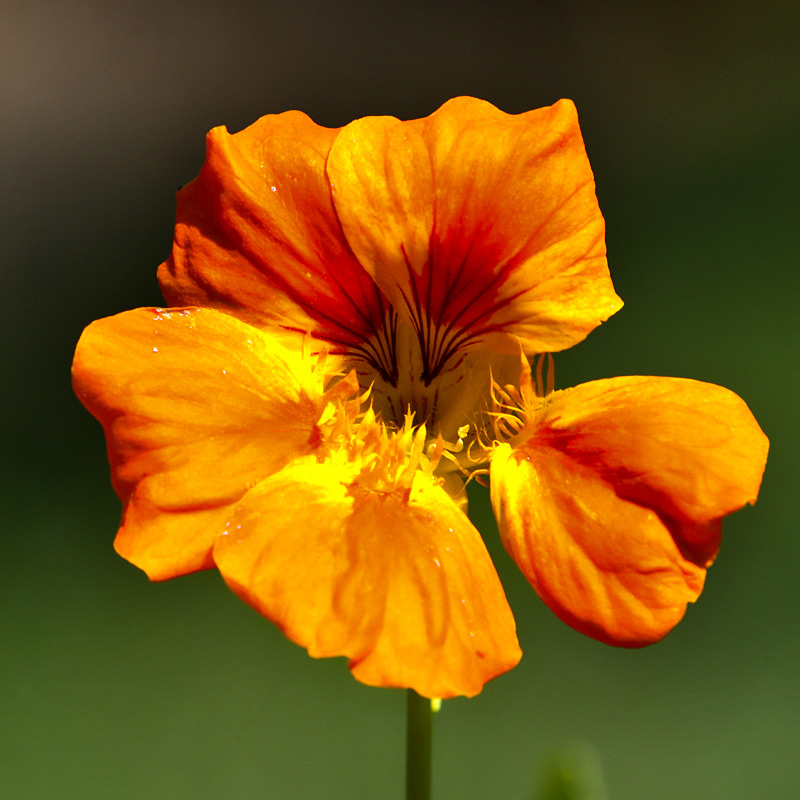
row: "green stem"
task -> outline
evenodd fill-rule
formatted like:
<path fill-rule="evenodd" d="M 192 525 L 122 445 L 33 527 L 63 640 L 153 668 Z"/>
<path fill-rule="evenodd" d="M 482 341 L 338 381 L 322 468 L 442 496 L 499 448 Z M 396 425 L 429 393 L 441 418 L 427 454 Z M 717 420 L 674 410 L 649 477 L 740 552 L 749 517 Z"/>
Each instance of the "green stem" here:
<path fill-rule="evenodd" d="M 406 770 L 406 800 L 431 800 L 432 707 L 430 700 L 409 689 L 407 693 L 407 747 Z"/>

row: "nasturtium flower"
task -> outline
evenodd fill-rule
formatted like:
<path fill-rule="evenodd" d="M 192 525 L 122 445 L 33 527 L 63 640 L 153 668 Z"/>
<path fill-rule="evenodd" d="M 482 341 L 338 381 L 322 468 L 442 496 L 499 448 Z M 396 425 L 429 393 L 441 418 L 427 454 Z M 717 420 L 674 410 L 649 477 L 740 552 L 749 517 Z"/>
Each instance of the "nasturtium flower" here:
<path fill-rule="evenodd" d="M 756 499 L 768 444 L 742 399 L 721 387 L 671 378 L 616 378 L 558 391 L 530 373 L 534 357 L 572 347 L 621 307 L 607 271 L 602 217 L 574 106 L 570 102 L 511 116 L 480 100 L 457 97 L 423 120 L 365 117 L 339 129 L 323 128 L 298 111 L 265 117 L 238 134 L 212 129 L 201 175 L 180 191 L 173 252 L 158 273 L 168 308 L 140 308 L 92 323 L 78 344 L 72 371 L 76 393 L 105 428 L 113 484 L 124 506 L 115 549 L 157 581 L 216 567 L 232 590 L 315 657 L 345 656 L 356 679 L 371 685 L 412 688 L 429 698 L 477 694 L 488 680 L 514 667 L 521 656 L 513 617 L 483 540 L 466 515 L 465 480 L 487 476 L 503 543 L 542 599 L 576 630 L 616 645 L 641 646 L 665 636 L 697 596 L 719 545 L 721 517 Z"/>

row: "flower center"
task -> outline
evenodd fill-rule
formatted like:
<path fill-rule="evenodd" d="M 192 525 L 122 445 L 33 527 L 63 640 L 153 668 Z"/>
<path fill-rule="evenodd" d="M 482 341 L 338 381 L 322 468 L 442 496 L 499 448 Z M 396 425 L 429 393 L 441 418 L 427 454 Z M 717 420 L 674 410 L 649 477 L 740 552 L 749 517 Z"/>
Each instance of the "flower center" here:
<path fill-rule="evenodd" d="M 492 426 L 495 443 L 509 442 L 513 444 L 525 441 L 536 429 L 538 419 L 554 392 L 554 362 L 552 354 L 540 354 L 535 360 L 535 375 L 531 369 L 531 363 L 522 355 L 520 377 L 517 385 L 510 384 L 504 386 L 495 382 L 492 389 L 493 409 L 491 415 L 493 422 Z M 488 441 L 484 444 L 488 449 L 491 445 Z M 545 375 L 545 362 L 548 366 Z"/>
<path fill-rule="evenodd" d="M 472 354 L 454 344 L 453 337 L 429 324 L 423 329 L 405 322 L 392 310 L 387 312 L 384 327 L 357 349 L 350 349 L 347 355 L 348 366 L 355 368 L 361 387 L 369 390 L 373 408 L 378 416 L 387 424 L 398 429 L 402 428 L 408 414 L 412 414 L 414 426 L 425 424 L 433 437 L 441 432 L 445 438 L 457 439 L 457 429 L 473 421 L 471 417 L 477 404 L 489 397 L 490 385 L 488 379 L 476 381 L 474 358 Z"/>

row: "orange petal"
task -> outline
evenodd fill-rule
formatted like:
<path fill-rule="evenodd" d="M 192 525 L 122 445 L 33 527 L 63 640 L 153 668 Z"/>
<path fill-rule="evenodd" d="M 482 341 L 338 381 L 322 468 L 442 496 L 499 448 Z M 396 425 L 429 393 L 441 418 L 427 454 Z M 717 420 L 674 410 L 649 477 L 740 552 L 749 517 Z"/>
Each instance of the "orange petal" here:
<path fill-rule="evenodd" d="M 637 376 L 593 381 L 549 396 L 536 438 L 603 473 L 619 495 L 677 518 L 705 524 L 756 501 L 767 457 L 768 441 L 746 404 L 736 394 L 720 386 L 687 379 Z"/>
<path fill-rule="evenodd" d="M 429 477 L 419 474 L 411 492 L 372 492 L 357 488 L 352 468 L 303 460 L 261 483 L 247 495 L 227 532 L 215 545 L 214 558 L 226 581 L 236 593 L 316 657 L 348 656 L 354 676 L 368 685 L 409 687 L 430 698 L 477 694 L 485 682 L 514 666 L 520 657 L 513 619 L 498 579 L 479 534 L 453 502 Z"/>
<path fill-rule="evenodd" d="M 403 123 L 386 117 L 365 118 L 343 128 L 333 143 L 327 165 L 339 217 L 352 250 L 396 306 L 420 327 L 426 319 L 447 330 L 462 344 L 517 353 L 521 340 L 527 353 L 554 351 L 573 345 L 622 306 L 612 287 L 605 258 L 604 222 L 596 201 L 594 182 L 571 101 L 518 115 L 507 115 L 484 101 L 464 97 L 451 100 L 428 118 Z"/>
<path fill-rule="evenodd" d="M 533 446 L 514 451 L 506 444 L 499 446 L 493 457 L 491 471 L 492 500 L 504 545 L 544 602 L 565 622 L 586 635 L 611 644 L 633 646 L 649 644 L 662 638 L 683 616 L 687 603 L 696 599 L 702 589 L 705 570 L 683 557 L 670 532 L 654 511 L 623 500 L 591 468 L 572 462 L 566 455 Z"/>
<path fill-rule="evenodd" d="M 492 500 L 505 546 L 544 601 L 561 618 L 581 632 L 608 643 L 629 646 L 647 645 L 663 637 L 682 618 L 687 603 L 695 600 L 702 590 L 706 568 L 714 559 L 721 537 L 721 517 L 756 499 L 766 458 L 767 440 L 742 400 L 722 387 L 687 380 L 635 377 L 593 382 L 546 397 L 538 414 L 537 424 L 513 450 L 507 443 L 494 450 L 491 467 Z"/>
<path fill-rule="evenodd" d="M 105 428 L 113 484 L 124 505 L 123 521 L 116 543 L 119 552 L 157 580 L 211 566 L 209 555 L 213 540 L 221 531 L 230 508 L 250 487 L 314 445 L 321 405 L 319 379 L 311 374 L 308 364 L 257 330 L 222 313 L 205 309 L 139 309 L 95 322 L 85 330 L 76 349 L 72 378 L 77 396 Z"/>
<path fill-rule="evenodd" d="M 323 163 L 337 131 L 317 125 L 304 114 L 296 111 L 263 117 L 244 131 L 231 135 L 221 126 L 208 133 L 206 161 L 199 177 L 179 192 L 173 255 L 159 268 L 159 280 L 169 305 L 195 305 L 220 309 L 274 333 L 284 330 L 310 332 L 332 343 L 359 344 L 383 324 L 386 302 L 371 279 L 353 257 L 343 237 L 334 209 Z"/>
<path fill-rule="evenodd" d="M 430 154 L 418 128 L 388 116 L 361 118 L 347 125 L 333 142 L 326 168 L 334 191 L 334 203 L 349 242 L 366 270 L 375 278 L 399 311 L 409 304 L 408 270 L 419 275 L 427 261 L 431 233 L 434 223 L 434 203 L 435 191 Z"/>

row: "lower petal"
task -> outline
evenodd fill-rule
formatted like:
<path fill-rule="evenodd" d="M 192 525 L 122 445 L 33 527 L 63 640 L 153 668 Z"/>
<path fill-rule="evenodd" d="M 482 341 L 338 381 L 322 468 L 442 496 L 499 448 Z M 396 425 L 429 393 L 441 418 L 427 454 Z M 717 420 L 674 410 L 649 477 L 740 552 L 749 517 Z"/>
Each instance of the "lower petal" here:
<path fill-rule="evenodd" d="M 687 604 L 695 600 L 702 590 L 706 571 L 691 554 L 680 551 L 672 526 L 680 524 L 661 517 L 655 511 L 619 497 L 597 472 L 557 451 L 531 444 L 515 451 L 508 445 L 499 445 L 492 458 L 491 473 L 492 500 L 504 545 L 544 602 L 563 620 L 580 632 L 610 644 L 625 646 L 641 646 L 660 640 L 683 618 Z M 713 534 L 705 530 L 706 539 Z"/>
<path fill-rule="evenodd" d="M 230 507 L 226 505 L 209 508 L 190 509 L 177 511 L 158 507 L 144 498 L 134 495 L 126 505 L 121 525 L 114 542 L 114 547 L 117 553 L 144 571 L 150 579 L 156 581 L 163 580 L 214 567 L 211 551 L 214 540 L 225 528 L 225 524 L 231 513 Z"/>
<path fill-rule="evenodd" d="M 479 534 L 456 505 L 429 477 L 420 473 L 411 490 L 375 492 L 360 487 L 351 468 L 302 460 L 263 482 L 245 497 L 226 534 L 217 539 L 213 557 L 227 583 L 236 593 L 315 657 L 348 656 L 354 677 L 370 685 L 412 688 L 424 696 L 437 697 L 477 694 L 488 680 L 515 666 L 520 657 L 513 619 L 498 579 Z"/>
<path fill-rule="evenodd" d="M 632 376 L 593 381 L 549 395 L 543 407 L 536 435 L 537 441 L 603 474 L 620 496 L 674 517 L 699 523 L 710 523 L 756 500 L 767 457 L 768 441 L 745 402 L 733 392 L 721 386 L 688 379 L 647 376 Z"/>
<path fill-rule="evenodd" d="M 73 362 L 73 383 L 78 397 L 104 427 L 114 487 L 125 507 L 116 545 L 119 552 L 155 579 L 165 579 L 210 566 L 210 549 L 233 505 L 254 485 L 298 455 L 311 451 L 319 434 L 316 424 L 324 403 L 320 376 L 313 374 L 308 361 L 278 345 L 271 337 L 225 314 L 208 309 L 141 309 L 96 321 L 83 332 Z"/>

